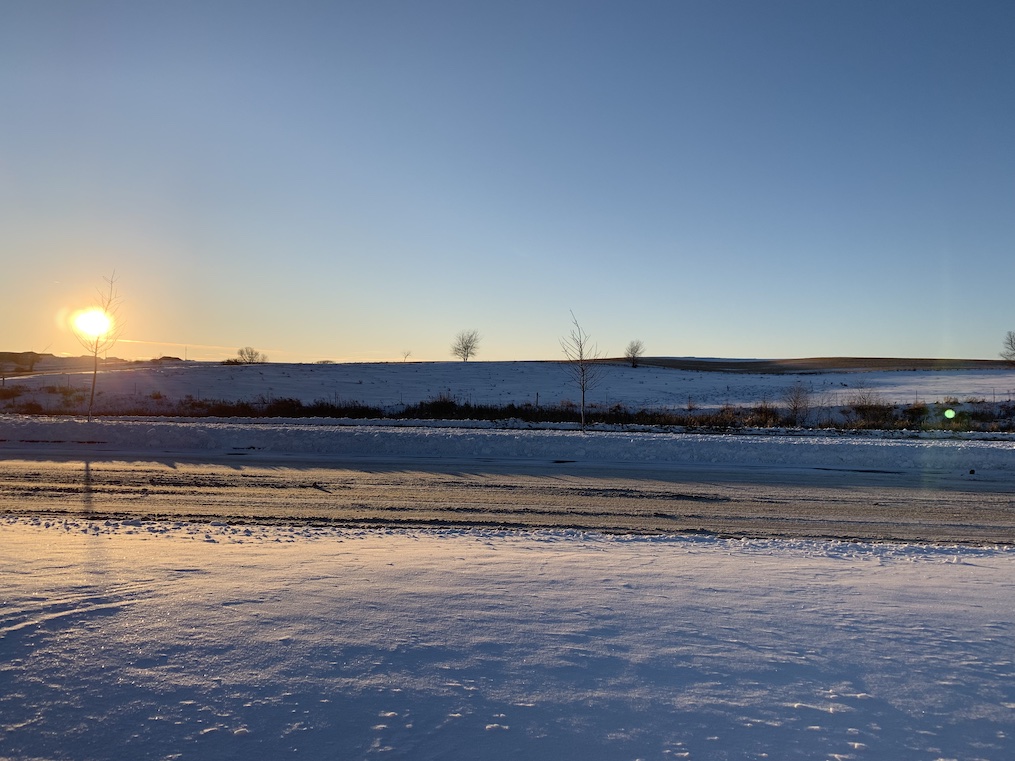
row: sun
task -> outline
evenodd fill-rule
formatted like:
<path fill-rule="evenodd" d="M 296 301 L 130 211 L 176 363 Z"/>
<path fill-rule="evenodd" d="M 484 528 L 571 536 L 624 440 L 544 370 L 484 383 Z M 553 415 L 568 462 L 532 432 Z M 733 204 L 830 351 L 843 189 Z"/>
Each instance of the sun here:
<path fill-rule="evenodd" d="M 113 327 L 113 318 L 101 308 L 94 307 L 89 309 L 79 311 L 72 316 L 71 322 L 76 332 L 91 339 L 98 339 L 110 333 Z"/>

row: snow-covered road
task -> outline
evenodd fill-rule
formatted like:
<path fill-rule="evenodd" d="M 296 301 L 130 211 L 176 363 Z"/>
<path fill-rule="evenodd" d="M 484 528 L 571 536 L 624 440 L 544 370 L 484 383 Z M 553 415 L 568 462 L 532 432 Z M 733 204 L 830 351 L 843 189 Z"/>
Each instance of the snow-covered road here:
<path fill-rule="evenodd" d="M 0 508 L 8 510 L 74 511 L 117 516 L 190 515 L 353 521 L 380 523 L 581 527 L 604 530 L 709 531 L 725 534 L 1015 543 L 1015 442 L 1010 438 L 814 434 L 774 435 L 693 434 L 602 431 L 585 435 L 575 431 L 349 425 L 319 420 L 227 421 L 144 419 L 84 419 L 7 416 L 0 421 Z"/>
<path fill-rule="evenodd" d="M 96 518 L 155 517 L 268 522 L 291 521 L 363 526 L 474 526 L 579 528 L 604 531 L 712 533 L 727 536 L 793 537 L 1015 544 L 1015 513 L 1010 480 L 1001 475 L 915 471 L 872 471 L 824 467 L 797 468 L 676 463 L 588 462 L 478 458 L 467 459 L 294 456 L 242 453 L 238 456 L 205 454 L 195 459 L 66 455 L 62 458 L 0 458 L 0 510 L 23 514 L 72 515 Z"/>

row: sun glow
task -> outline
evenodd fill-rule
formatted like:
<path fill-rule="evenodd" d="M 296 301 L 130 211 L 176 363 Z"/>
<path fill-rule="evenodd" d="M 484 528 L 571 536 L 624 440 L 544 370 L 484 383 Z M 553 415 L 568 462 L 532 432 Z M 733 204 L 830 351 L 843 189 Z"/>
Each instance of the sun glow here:
<path fill-rule="evenodd" d="M 101 308 L 95 307 L 77 312 L 71 317 L 71 324 L 77 333 L 91 339 L 99 339 L 109 334 L 113 328 L 113 318 Z"/>

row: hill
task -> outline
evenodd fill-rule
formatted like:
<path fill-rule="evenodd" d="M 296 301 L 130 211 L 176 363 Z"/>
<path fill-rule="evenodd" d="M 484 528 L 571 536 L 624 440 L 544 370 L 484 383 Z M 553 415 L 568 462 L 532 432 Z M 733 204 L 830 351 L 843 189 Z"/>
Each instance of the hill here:
<path fill-rule="evenodd" d="M 944 358 L 836 357 L 753 359 L 680 357 L 646 357 L 639 360 L 640 365 L 698 372 L 711 372 L 759 374 L 794 374 L 839 372 L 991 370 L 1011 367 L 1010 363 L 1000 360 Z M 48 353 L 0 351 L 0 372 L 10 376 L 33 372 L 65 372 L 91 367 L 92 356 L 60 357 Z M 132 365 L 183 363 L 179 357 L 165 357 L 149 360 L 129 361 L 113 357 L 99 359 L 103 368 Z M 627 363 L 624 358 L 609 358 L 601 361 L 608 363 Z M 483 364 L 512 364 L 516 361 L 503 361 Z M 415 364 L 443 364 L 440 362 L 424 362 Z M 199 364 L 216 365 L 216 361 Z"/>
<path fill-rule="evenodd" d="M 641 364 L 682 370 L 716 372 L 767 374 L 791 374 L 862 371 L 921 371 L 1005 369 L 1009 364 L 1003 361 L 967 359 L 847 357 L 777 359 L 736 359 L 666 358 L 655 357 L 640 360 Z"/>

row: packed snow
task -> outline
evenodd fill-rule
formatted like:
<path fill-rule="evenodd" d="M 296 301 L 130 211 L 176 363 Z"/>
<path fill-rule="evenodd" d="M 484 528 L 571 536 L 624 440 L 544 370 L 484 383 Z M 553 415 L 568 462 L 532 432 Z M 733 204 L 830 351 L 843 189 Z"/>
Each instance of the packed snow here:
<path fill-rule="evenodd" d="M 555 531 L 335 529 L 280 522 L 276 525 L 0 514 L 0 753 L 1 759 L 446 758 L 511 759 L 1007 759 L 1015 755 L 1015 551 L 1009 547 L 626 535 Z M 627 431 L 524 430 L 504 427 L 353 425 L 351 421 L 98 419 L 1 415 L 0 458 L 103 457 L 217 458 L 241 450 L 265 458 L 378 458 L 424 467 L 427 460 L 646 462 L 945 472 L 1015 484 L 1015 444 L 1010 436 L 696 435 Z M 479 403 L 567 393 L 530 382 L 560 369 L 549 363 L 440 364 L 461 374 L 401 382 L 369 380 L 383 366 L 193 367 L 99 375 L 104 393 L 151 394 L 143 379 L 163 378 L 160 394 L 242 398 L 267 393 L 311 400 L 328 392 L 363 403 L 406 404 L 447 390 Z M 610 400 L 637 404 L 696 395 L 704 399 L 776 390 L 794 379 L 618 368 L 629 381 L 611 383 Z M 987 396 L 1013 384 L 1011 374 L 884 373 L 906 397 Z M 848 374 L 846 382 L 876 386 L 875 374 Z M 361 394 L 336 382 L 359 373 Z"/>

